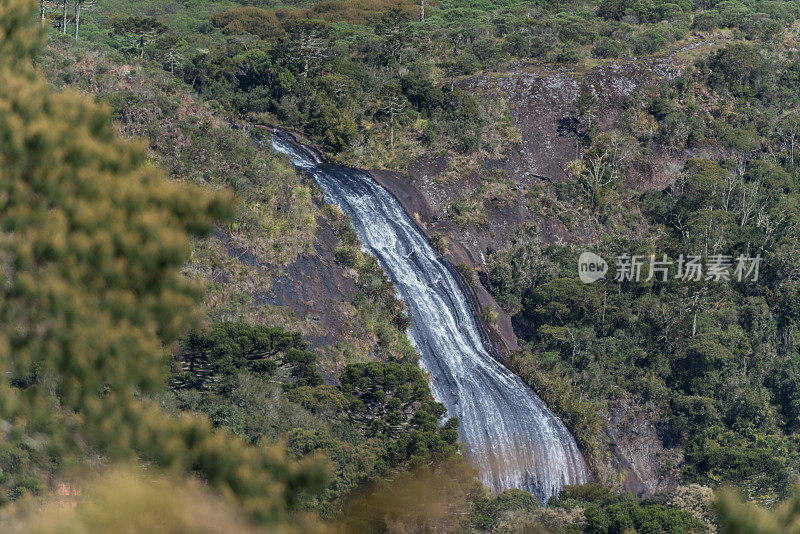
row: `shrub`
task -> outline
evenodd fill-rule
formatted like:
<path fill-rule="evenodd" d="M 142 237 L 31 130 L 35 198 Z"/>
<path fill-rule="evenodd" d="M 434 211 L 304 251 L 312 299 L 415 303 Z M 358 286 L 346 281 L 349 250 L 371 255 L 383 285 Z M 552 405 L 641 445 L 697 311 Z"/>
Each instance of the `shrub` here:
<path fill-rule="evenodd" d="M 336 249 L 335 256 L 336 260 L 347 267 L 358 268 L 360 257 L 360 252 L 356 246 L 352 245 L 341 245 Z"/>
<path fill-rule="evenodd" d="M 557 63 L 570 64 L 575 64 L 580 60 L 580 56 L 577 50 L 573 47 L 569 46 L 565 46 L 562 50 L 560 50 L 555 59 Z"/>
<path fill-rule="evenodd" d="M 211 17 L 211 23 L 227 35 L 234 35 L 244 33 L 249 33 L 264 39 L 276 39 L 286 34 L 274 12 L 256 7 L 244 7 L 226 10 Z"/>
<path fill-rule="evenodd" d="M 490 305 L 483 309 L 482 313 L 482 317 L 484 321 L 488 326 L 493 327 L 497 327 L 497 322 L 499 318 L 499 312 L 494 307 Z"/>
<path fill-rule="evenodd" d="M 663 48 L 667 45 L 667 39 L 659 32 L 653 29 L 649 29 L 636 36 L 633 47 L 634 53 L 643 55 L 655 53 Z"/>
<path fill-rule="evenodd" d="M 592 56 L 599 58 L 619 58 L 624 52 L 624 46 L 619 41 L 606 37 L 602 37 L 596 41 L 592 51 Z"/>
<path fill-rule="evenodd" d="M 702 31 L 710 31 L 716 29 L 721 25 L 722 21 L 720 14 L 716 11 L 707 11 L 709 12 L 700 13 L 696 15 L 692 24 L 692 29 Z"/>
<path fill-rule="evenodd" d="M 430 238 L 432 246 L 442 255 L 446 255 L 452 245 L 450 240 L 442 233 L 436 233 Z"/>
<path fill-rule="evenodd" d="M 456 269 L 467 282 L 468 284 L 473 285 L 477 285 L 477 275 L 475 271 L 472 267 L 467 264 L 462 262 L 457 265 Z"/>

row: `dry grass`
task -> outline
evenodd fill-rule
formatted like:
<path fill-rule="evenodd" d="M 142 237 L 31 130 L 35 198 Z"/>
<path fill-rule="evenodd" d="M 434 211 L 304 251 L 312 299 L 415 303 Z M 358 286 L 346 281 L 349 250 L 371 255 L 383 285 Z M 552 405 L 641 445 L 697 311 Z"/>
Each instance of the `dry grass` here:
<path fill-rule="evenodd" d="M 221 534 L 232 532 L 246 534 L 267 533 L 312 532 L 311 527 L 296 529 L 283 525 L 272 526 L 268 529 L 256 526 L 242 513 L 240 508 L 223 497 L 211 493 L 196 480 L 163 475 L 154 475 L 137 468 L 119 468 L 75 482 L 60 484 L 55 494 L 43 500 L 17 503 L 8 512 L 11 519 L 5 526 L 4 532 L 24 534 L 50 534 L 71 533 L 75 534 L 106 533 L 132 534 L 143 532 L 165 534 L 192 532 L 198 534 Z M 315 525 L 313 532 L 320 532 L 321 525 Z"/>

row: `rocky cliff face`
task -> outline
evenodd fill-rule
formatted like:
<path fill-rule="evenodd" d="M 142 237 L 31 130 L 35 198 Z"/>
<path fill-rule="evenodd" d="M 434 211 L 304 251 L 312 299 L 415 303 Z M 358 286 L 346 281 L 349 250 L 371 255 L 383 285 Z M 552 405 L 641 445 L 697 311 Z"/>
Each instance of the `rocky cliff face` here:
<path fill-rule="evenodd" d="M 669 58 L 622 61 L 586 71 L 564 68 L 519 66 L 513 73 L 496 76 L 481 75 L 461 81 L 462 87 L 488 98 L 502 98 L 509 101 L 522 142 L 504 161 L 484 161 L 479 168 L 452 180 L 452 162 L 445 156 L 424 156 L 413 163 L 406 174 L 377 170 L 372 172 L 374 178 L 392 192 L 430 238 L 436 234 L 446 235 L 452 244 L 445 255 L 454 265 L 466 265 L 478 274 L 469 289 L 483 316 L 495 313 L 497 318 L 485 325 L 502 353 L 508 353 L 520 347 L 510 318 L 495 301 L 485 283 L 486 255 L 505 246 L 512 233 L 521 226 L 536 223 L 543 243 L 580 241 L 586 236 L 579 224 L 570 230 L 558 217 L 537 215 L 529 206 L 529 192 L 538 184 L 570 180 L 566 165 L 576 157 L 576 137 L 570 122 L 576 119 L 576 102 L 582 91 L 588 91 L 598 99 L 597 119 L 602 130 L 610 132 L 623 117 L 626 102 L 635 89 L 650 87 L 678 76 L 680 71 Z M 326 347 L 359 343 L 368 355 L 375 348 L 368 331 L 359 331 L 351 303 L 358 291 L 354 274 L 335 261 L 336 236 L 323 222 L 317 233 L 314 253 L 301 256 L 273 281 L 269 291 L 260 296 L 266 303 L 288 310 L 311 327 L 308 334 L 322 350 Z M 605 413 L 606 462 L 596 467 L 598 479 L 618 484 L 638 496 L 667 491 L 677 485 L 677 469 L 683 457 L 663 445 L 655 418 L 646 408 L 622 401 Z M 510 197 L 500 203 L 487 202 L 485 223 L 479 225 L 461 226 L 447 216 L 448 204 L 478 186 L 482 173 L 500 169 L 510 184 Z M 647 158 L 634 164 L 627 178 L 629 187 L 642 190 L 667 185 L 689 155 L 652 144 Z M 344 362 L 331 362 L 332 369 Z"/>
<path fill-rule="evenodd" d="M 609 409 L 605 416 L 604 436 L 606 452 L 604 461 L 594 466 L 596 479 L 612 485 L 618 485 L 633 494 L 641 496 L 670 491 L 678 485 L 678 468 L 682 460 L 681 452 L 664 447 L 653 416 L 646 408 L 629 402 L 621 401 Z M 405 176 L 385 171 L 372 171 L 373 177 L 399 198 L 406 209 L 429 235 L 452 228 L 437 219 L 425 196 Z M 519 345 L 510 317 L 497 303 L 491 293 L 481 282 L 469 284 L 472 298 L 484 317 L 486 310 L 495 310 L 498 316 L 494 323 L 485 325 L 496 346 L 506 353 L 518 349 Z M 466 263 L 474 269 L 482 266 L 461 242 L 455 240 L 445 256 L 455 265 Z"/>
<path fill-rule="evenodd" d="M 536 224 L 543 243 L 580 242 L 588 236 L 579 221 L 570 229 L 556 216 L 542 216 L 530 208 L 529 193 L 539 184 L 551 184 L 570 179 L 567 164 L 576 158 L 576 102 L 583 91 L 597 98 L 596 120 L 601 131 L 612 131 L 624 115 L 629 97 L 638 89 L 652 87 L 679 76 L 681 71 L 671 57 L 621 61 L 586 70 L 536 65 L 519 65 L 509 74 L 476 76 L 459 82 L 463 88 L 487 98 L 502 98 L 509 102 L 522 141 L 503 161 L 488 161 L 453 179 L 452 161 L 444 156 L 424 156 L 410 165 L 407 174 L 373 171 L 374 177 L 395 194 L 430 236 L 443 233 L 453 242 L 446 257 L 455 264 L 466 264 L 478 272 L 477 280 L 484 280 L 487 255 L 507 245 L 510 236 L 518 227 Z M 667 491 L 678 484 L 677 470 L 682 458 L 679 452 L 666 448 L 660 438 L 655 417 L 644 407 L 621 401 L 605 414 L 606 462 L 596 467 L 598 479 L 618 484 L 634 494 L 644 495 Z M 628 187 L 639 190 L 666 187 L 691 154 L 651 143 L 646 157 L 632 164 L 626 177 Z M 448 217 L 448 204 L 480 186 L 482 173 L 498 169 L 503 173 L 510 195 L 504 202 L 485 202 L 486 220 L 480 225 L 460 225 Z M 517 349 L 518 342 L 509 316 L 497 304 L 484 283 L 472 283 L 473 295 L 481 310 L 496 310 L 499 316 L 493 324 L 487 325 L 495 340 L 508 351 Z"/>
<path fill-rule="evenodd" d="M 679 479 L 677 469 L 684 458 L 679 451 L 667 449 L 663 444 L 653 418 L 644 407 L 638 406 L 626 401 L 620 401 L 610 408 L 606 416 L 605 432 L 608 442 L 610 457 L 609 466 L 623 474 L 620 483 L 625 490 L 635 495 L 641 496 L 667 492 L 676 487 Z"/>
<path fill-rule="evenodd" d="M 584 71 L 546 67 L 526 68 L 505 76 L 479 76 L 463 81 L 464 88 L 490 98 L 497 95 L 509 100 L 522 141 L 518 151 L 514 152 L 505 164 L 505 171 L 517 182 L 524 186 L 526 179 L 541 177 L 556 181 L 570 178 L 565 168 L 568 162 L 576 158 L 576 137 L 574 131 L 576 115 L 576 104 L 582 89 L 598 99 L 599 103 L 596 113 L 599 126 L 604 131 L 611 130 L 622 117 L 626 101 L 636 89 L 655 85 L 664 80 L 670 80 L 680 75 L 680 69 L 668 58 L 646 58 L 615 62 Z M 663 175 L 651 168 L 629 178 L 634 184 L 638 181 L 641 186 L 656 186 L 663 183 Z"/>
<path fill-rule="evenodd" d="M 619 61 L 587 70 L 539 65 L 518 65 L 510 73 L 473 76 L 458 83 L 465 89 L 489 99 L 502 98 L 508 102 L 522 141 L 504 160 L 483 162 L 480 169 L 471 168 L 463 174 L 456 170 L 457 180 L 452 179 L 452 161 L 444 156 L 424 156 L 409 166 L 406 181 L 422 194 L 429 207 L 429 231 L 449 234 L 465 247 L 477 268 L 485 267 L 486 252 L 504 247 L 511 233 L 521 225 L 535 222 L 539 227 L 541 239 L 546 243 L 581 240 L 586 234 L 581 228 L 569 229 L 555 216 L 538 217 L 529 207 L 528 195 L 536 185 L 568 180 L 567 164 L 576 158 L 577 101 L 582 91 L 587 91 L 599 100 L 594 114 L 601 130 L 610 132 L 623 117 L 627 100 L 635 90 L 652 86 L 679 76 L 681 70 L 670 57 Z M 447 218 L 447 204 L 480 184 L 482 173 L 499 170 L 510 184 L 510 195 L 501 202 L 487 203 L 485 221 L 482 225 L 460 226 Z M 628 186 L 639 190 L 666 186 L 689 155 L 652 143 L 646 158 L 632 164 L 627 177 Z M 396 193 L 405 186 L 402 180 L 395 180 Z"/>

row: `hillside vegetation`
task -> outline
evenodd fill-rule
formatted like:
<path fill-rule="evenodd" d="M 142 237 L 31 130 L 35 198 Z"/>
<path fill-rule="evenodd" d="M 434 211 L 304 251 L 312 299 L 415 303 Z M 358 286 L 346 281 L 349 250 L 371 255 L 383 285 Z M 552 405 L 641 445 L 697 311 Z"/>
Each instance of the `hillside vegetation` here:
<path fill-rule="evenodd" d="M 32 8 L 21 0 L 0 2 L 0 120 L 0 175 L 11 195 L 3 196 L 3 304 L 0 347 L 8 372 L 2 418 L 11 422 L 0 462 L 0 485 L 22 532 L 124 521 L 96 515 L 97 484 L 121 488 L 138 518 L 151 497 L 128 467 L 116 467 L 95 483 L 92 464 L 131 461 L 148 472 L 147 487 L 175 488 L 175 502 L 199 500 L 226 521 L 254 529 L 453 532 L 701 532 L 719 525 L 726 533 L 791 524 L 800 459 L 798 448 L 797 252 L 799 59 L 796 52 L 800 4 L 773 1 L 669 3 L 617 0 L 575 3 L 466 1 L 420 3 L 395 0 L 294 2 L 204 2 L 96 0 L 77 17 L 45 3 L 46 49 L 36 52 Z M 433 398 L 405 332 L 409 322 L 390 282 L 340 212 L 325 205 L 319 189 L 264 146 L 266 135 L 253 123 L 299 130 L 339 162 L 404 171 L 423 158 L 443 158 L 439 219 L 453 225 L 433 239 L 444 252 L 462 235 L 485 238 L 485 273 L 459 264 L 466 281 L 487 286 L 512 320 L 522 347 L 509 362 L 569 425 L 595 470 L 597 483 L 566 489 L 546 507 L 518 489 L 490 496 L 458 454 L 457 424 Z M 524 141 L 514 103 L 473 87 L 472 81 L 565 72 L 580 82 L 562 133 L 574 142 L 575 156 L 560 177 L 516 176 L 505 166 Z M 607 422 L 621 403 L 647 415 L 666 454 L 652 467 L 674 482 L 666 494 L 635 497 L 623 491 L 625 472 L 612 454 Z M 756 282 L 675 279 L 614 282 L 613 258 L 623 254 L 715 257 L 760 254 L 763 259 Z M 676 62 L 676 76 L 635 89 L 613 111 L 583 78 L 590 70 L 650 56 Z M 325 266 L 341 283 L 337 293 L 299 303 L 328 319 L 299 316 L 272 303 L 275 286 L 310 264 Z M 49 504 L 40 518 L 23 501 L 52 494 L 66 480 L 86 487 L 91 498 L 71 514 Z M 657 150 L 673 157 L 665 187 L 634 187 L 632 181 Z M 578 281 L 576 257 L 589 248 L 613 263 L 605 281 L 590 285 Z M 508 240 L 487 228 L 520 197 L 534 215 L 532 221 L 512 221 Z M 733 485 L 748 499 L 776 509 L 750 509 L 729 492 L 713 512 L 710 488 Z M 559 219 L 566 241 L 544 242 L 540 227 Z M 448 186 L 477 177 L 482 183 L 451 197 Z M 33 56 L 55 91 L 27 66 Z M 495 323 L 497 311 L 486 310 L 486 323 Z M 106 105 L 100 108 L 75 88 Z"/>
<path fill-rule="evenodd" d="M 597 444 L 602 422 L 597 415 L 620 399 L 632 399 L 649 410 L 665 444 L 683 452 L 682 478 L 710 485 L 733 483 L 764 503 L 780 499 L 795 486 L 798 466 L 794 368 L 799 364 L 792 308 L 796 300 L 798 168 L 795 154 L 799 96 L 796 75 L 799 65 L 797 56 L 738 42 L 724 47 L 688 66 L 680 77 L 632 95 L 625 114 L 610 131 L 603 131 L 584 118 L 579 142 L 584 146 L 582 157 L 571 164 L 571 179 L 537 190 L 537 203 L 549 198 L 577 213 L 594 234 L 581 245 L 544 246 L 531 228 L 518 231 L 510 247 L 488 259 L 490 285 L 502 304 L 516 319 L 518 331 L 530 343 L 516 363 L 564 413 L 591 449 Z M 663 190 L 630 190 L 625 176 L 657 145 L 693 154 Z M 587 247 L 611 261 L 611 272 L 603 284 L 587 285 L 577 280 L 577 253 Z M 728 279 L 717 281 L 705 274 L 695 281 L 679 275 L 677 259 L 694 254 L 707 264 L 717 258 L 729 259 Z M 645 260 L 641 281 L 615 282 L 615 257 L 640 254 Z M 740 283 L 733 274 L 740 254 L 762 257 L 758 280 Z M 650 277 L 650 255 L 674 262 L 666 280 L 658 272 Z"/>

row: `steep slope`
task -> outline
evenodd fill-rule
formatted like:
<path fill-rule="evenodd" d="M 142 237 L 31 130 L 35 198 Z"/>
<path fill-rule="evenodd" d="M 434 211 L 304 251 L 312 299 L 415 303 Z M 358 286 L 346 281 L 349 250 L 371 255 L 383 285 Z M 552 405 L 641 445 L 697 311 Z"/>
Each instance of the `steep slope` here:
<path fill-rule="evenodd" d="M 357 270 L 338 261 L 336 253 L 348 228 L 339 213 L 324 207 L 321 193 L 313 183 L 304 183 L 286 162 L 259 148 L 250 135 L 233 127 L 187 87 L 162 70 L 135 61 L 124 62 L 95 47 L 55 35 L 38 64 L 57 87 L 76 87 L 111 105 L 122 134 L 144 139 L 155 162 L 167 169 L 174 179 L 198 183 L 213 188 L 232 188 L 236 194 L 237 216 L 234 223 L 218 230 L 211 238 L 195 244 L 194 261 L 186 267 L 186 274 L 204 279 L 210 285 L 206 298 L 210 321 L 243 320 L 300 331 L 312 342 L 327 373 L 334 377 L 346 363 L 382 359 L 411 350 L 391 320 L 391 313 L 380 299 L 371 296 Z"/>
<path fill-rule="evenodd" d="M 377 256 L 396 284 L 400 294 L 409 307 L 411 320 L 410 335 L 422 355 L 421 364 L 431 373 L 433 396 L 447 407 L 448 415 L 459 418 L 461 435 L 469 460 L 478 466 L 483 483 L 497 492 L 517 487 L 532 492 L 544 503 L 550 496 L 556 496 L 564 485 L 585 483 L 590 475 L 573 439 L 564 426 L 526 385 L 492 356 L 494 350 L 483 332 L 480 321 L 451 266 L 442 260 L 396 199 L 364 172 L 330 165 L 319 164 L 282 136 L 275 135 L 272 142 L 276 150 L 290 155 L 295 165 L 312 176 L 321 185 L 329 199 L 341 207 L 353 220 L 364 243 Z"/>

